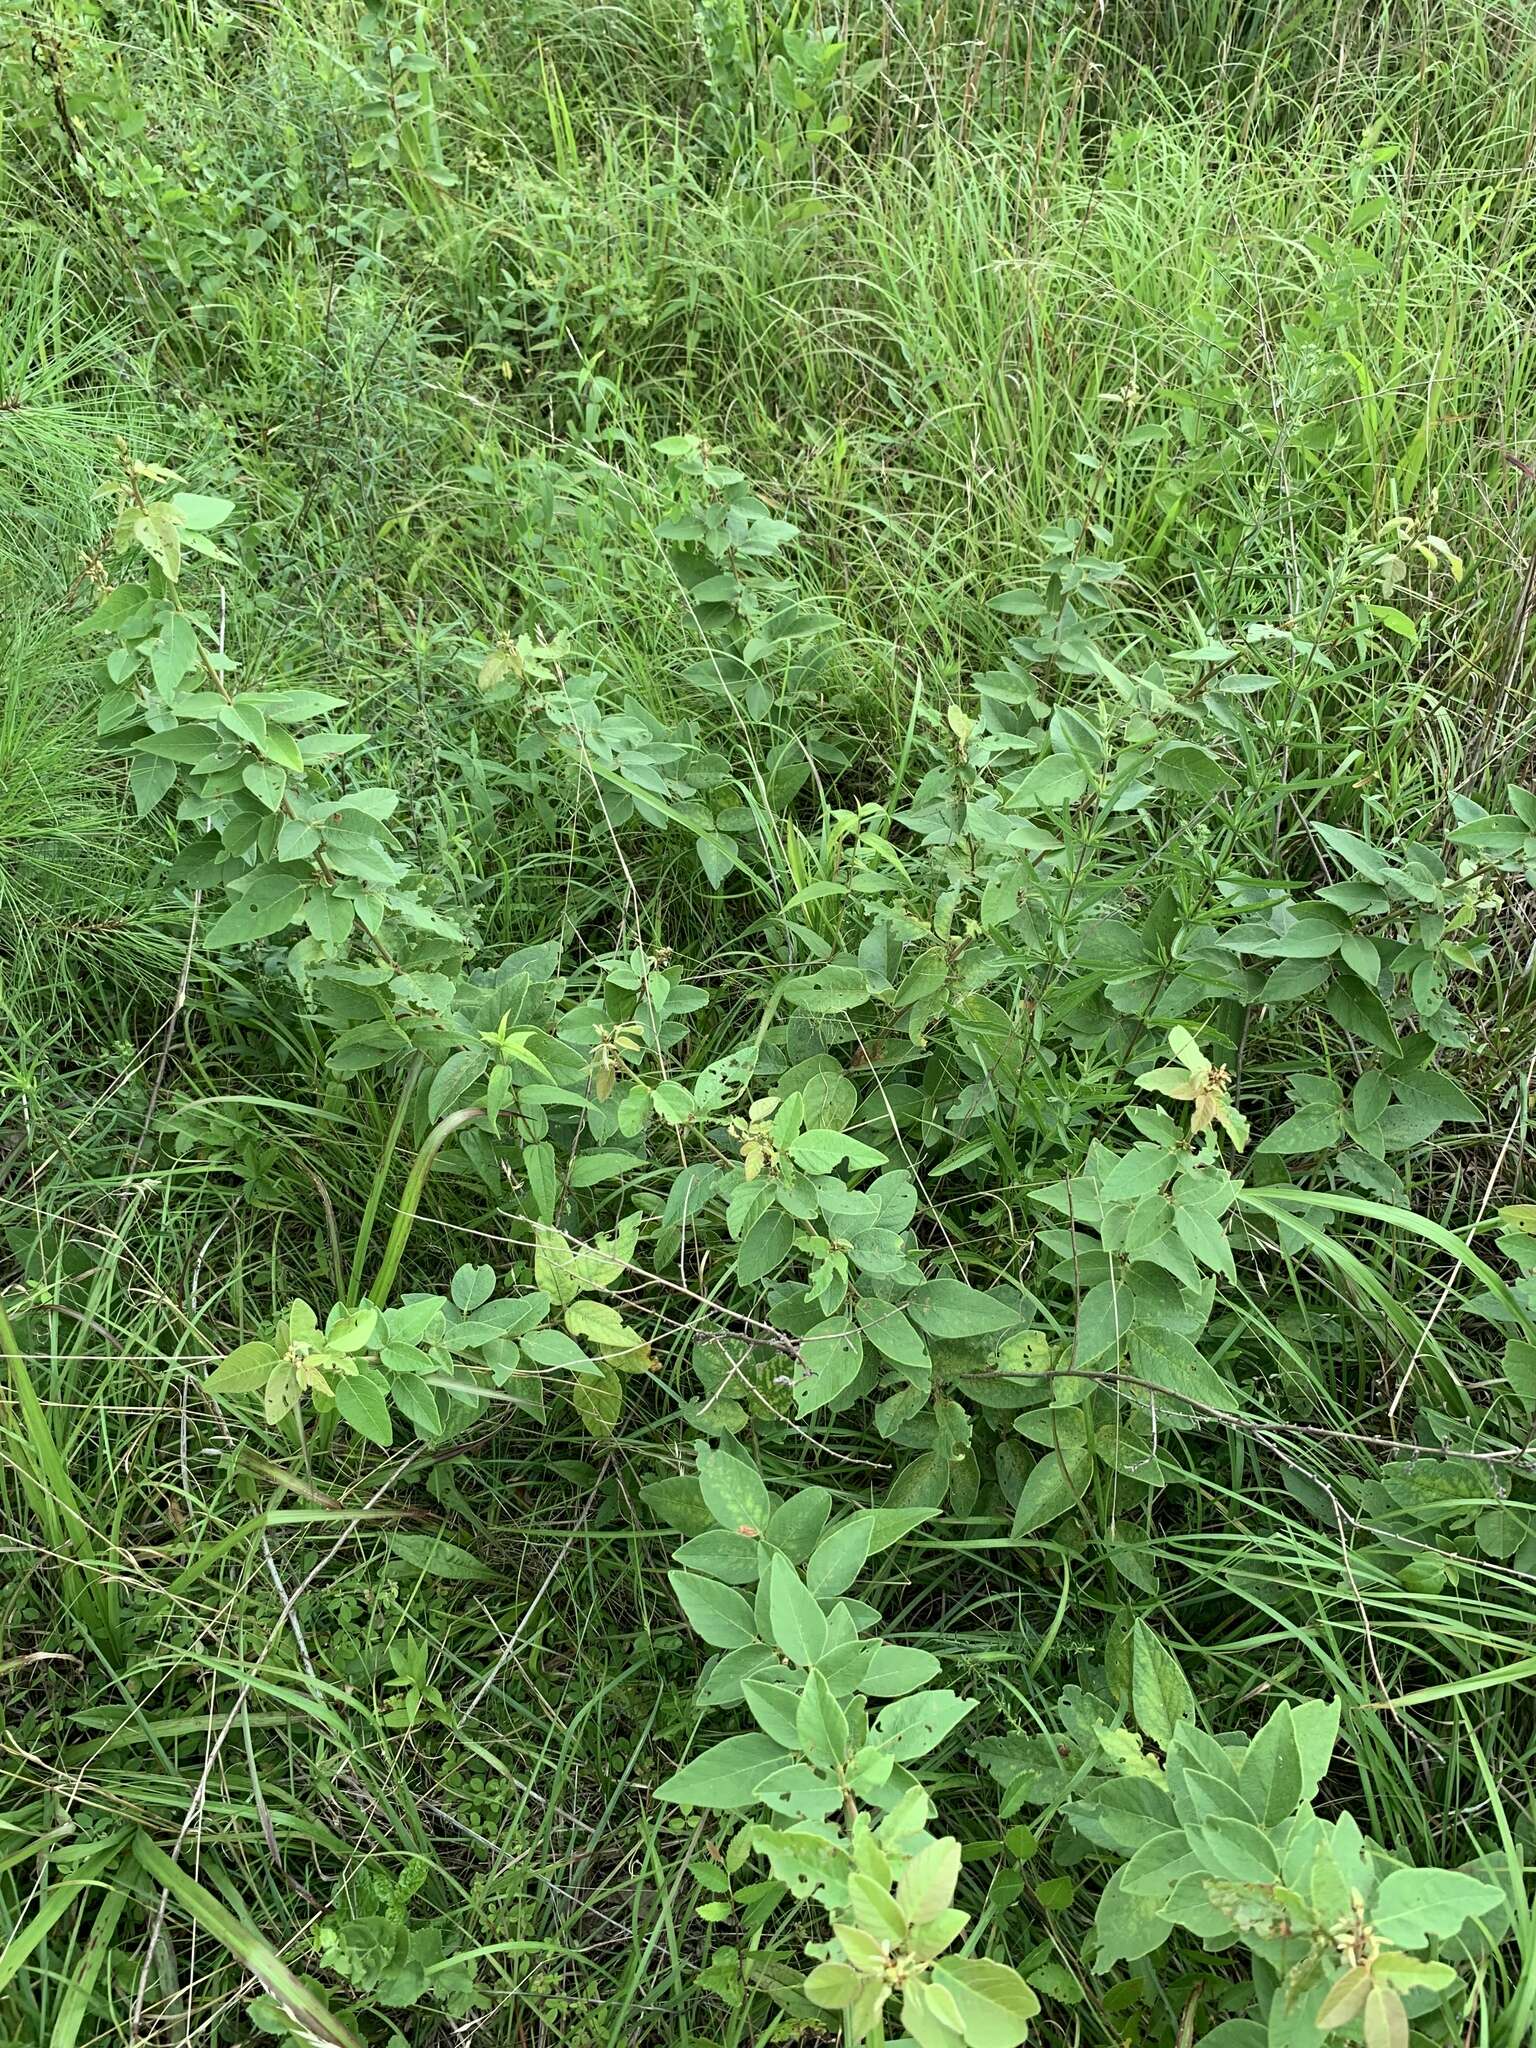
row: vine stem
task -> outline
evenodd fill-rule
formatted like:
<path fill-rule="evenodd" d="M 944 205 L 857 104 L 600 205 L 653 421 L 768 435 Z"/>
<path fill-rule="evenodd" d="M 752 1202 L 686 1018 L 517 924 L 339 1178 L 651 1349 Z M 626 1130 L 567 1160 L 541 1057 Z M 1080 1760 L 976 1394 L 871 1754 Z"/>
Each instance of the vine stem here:
<path fill-rule="evenodd" d="M 427 1178 L 438 1154 L 449 1139 L 468 1124 L 483 1117 L 485 1112 L 482 1106 L 467 1106 L 448 1113 L 433 1126 L 419 1148 L 413 1161 L 381 1260 L 368 1293 L 370 1299 L 381 1305 L 387 1302 L 414 1224 Z"/>

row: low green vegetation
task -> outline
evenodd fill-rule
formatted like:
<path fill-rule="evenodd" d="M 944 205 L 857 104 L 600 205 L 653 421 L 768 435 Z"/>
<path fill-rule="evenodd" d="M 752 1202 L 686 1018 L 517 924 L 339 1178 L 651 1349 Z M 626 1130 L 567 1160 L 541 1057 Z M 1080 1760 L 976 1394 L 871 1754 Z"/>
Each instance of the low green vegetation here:
<path fill-rule="evenodd" d="M 1528 661 L 1536 43 L 1483 0 L 1436 8 L 788 5 L 46 0 L 0 20 L 0 1497 L 0 2043 L 315 2048 L 831 2047 L 1518 2048 L 1535 2025 L 1536 1206 L 1526 1196 L 1536 819 Z"/>

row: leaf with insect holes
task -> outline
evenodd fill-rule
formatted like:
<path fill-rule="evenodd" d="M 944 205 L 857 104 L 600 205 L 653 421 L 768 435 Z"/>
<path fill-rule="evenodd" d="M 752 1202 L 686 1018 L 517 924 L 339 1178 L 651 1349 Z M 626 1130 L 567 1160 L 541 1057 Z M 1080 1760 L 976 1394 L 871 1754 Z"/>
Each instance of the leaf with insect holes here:
<path fill-rule="evenodd" d="M 240 894 L 234 897 L 204 935 L 204 944 L 213 948 L 252 943 L 282 931 L 298 919 L 308 893 L 304 885 L 283 874 L 260 875 Z"/>
<path fill-rule="evenodd" d="M 871 993 L 868 979 L 859 968 L 846 965 L 827 965 L 809 974 L 789 978 L 780 985 L 784 1000 L 815 1015 L 831 1015 L 847 1011 L 864 1003 Z"/>
<path fill-rule="evenodd" d="M 158 565 L 169 582 L 174 584 L 179 578 L 182 558 L 180 530 L 182 522 L 171 505 L 164 503 L 148 505 L 131 523 L 132 537 Z"/>
<path fill-rule="evenodd" d="M 581 1293 L 609 1289 L 625 1274 L 637 1241 L 642 1218 L 634 1214 L 608 1237 L 586 1244 L 547 1224 L 535 1224 L 535 1283 L 560 1308 L 564 1309 Z"/>
<path fill-rule="evenodd" d="M 263 1396 L 263 1415 L 269 1424 L 277 1424 L 297 1406 L 302 1398 L 302 1389 L 293 1365 L 284 1358 L 272 1369 L 266 1383 Z"/>
<path fill-rule="evenodd" d="M 1434 1869 L 1404 1869 L 1392 1871 L 1382 1880 L 1368 1909 L 1368 1917 L 1378 1938 L 1396 1948 L 1415 1949 L 1422 1947 L 1432 1938 L 1448 1938 L 1458 1934 L 1466 1920 L 1504 1911 L 1505 1894 L 1497 1887 L 1460 1872 Z"/>
<path fill-rule="evenodd" d="M 942 1688 L 902 1698 L 883 1708 L 876 1720 L 871 1738 L 897 1762 L 908 1761 L 926 1755 L 943 1740 L 977 1703 Z"/>

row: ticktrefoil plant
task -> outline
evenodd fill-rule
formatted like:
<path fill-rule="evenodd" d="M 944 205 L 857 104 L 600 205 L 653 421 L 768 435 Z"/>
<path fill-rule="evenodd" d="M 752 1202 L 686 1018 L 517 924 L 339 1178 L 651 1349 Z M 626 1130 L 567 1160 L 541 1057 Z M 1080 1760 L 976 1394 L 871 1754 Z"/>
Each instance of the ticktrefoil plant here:
<path fill-rule="evenodd" d="M 408 1293 L 394 1306 L 334 1304 L 322 1324 L 310 1303 L 296 1299 L 277 1321 L 270 1337 L 242 1344 L 222 1359 L 205 1382 L 208 1391 L 222 1401 L 259 1396 L 265 1421 L 275 1426 L 305 1406 L 331 1430 L 334 1415 L 379 1448 L 392 1446 L 396 1414 L 426 1443 L 440 1442 L 471 1422 L 488 1402 L 507 1401 L 542 1422 L 546 1383 L 559 1385 L 595 1436 L 613 1429 L 623 1402 L 620 1372 L 647 1372 L 656 1364 L 648 1343 L 614 1303 L 596 1298 L 622 1279 L 641 1221 L 635 1215 L 611 1237 L 581 1245 L 539 1227 L 528 1288 L 497 1295 L 497 1274 L 491 1264 L 463 1265 L 453 1275 L 448 1296 Z"/>
<path fill-rule="evenodd" d="M 1194 1692 L 1166 1646 L 1141 1621 L 1114 1643 L 1106 1672 L 1123 1705 L 1086 1688 L 1063 1696 L 1050 1735 L 992 1738 L 977 1753 L 1004 1785 L 1004 1816 L 1027 1803 L 1059 1811 L 1079 1842 L 1118 1861 L 1097 1904 L 1090 1959 L 1099 1974 L 1154 1956 L 1182 1931 L 1216 1952 L 1242 1948 L 1252 1960 L 1251 2019 L 1234 2016 L 1208 2036 L 1232 2048 L 1312 2048 L 1334 2035 L 1381 2048 L 1458 2038 L 1454 2010 L 1465 1985 L 1444 1950 L 1475 1959 L 1497 1943 L 1509 1923 L 1509 1898 L 1491 1871 L 1410 1867 L 1372 1842 L 1350 1813 L 1322 1795 L 1340 1727 L 1338 1702 L 1314 1700 L 1277 1705 L 1252 1736 L 1208 1734 L 1198 1723 Z"/>
<path fill-rule="evenodd" d="M 237 661 L 207 611 L 182 588 L 189 555 L 229 564 L 230 556 L 212 538 L 235 512 L 232 500 L 179 490 L 174 474 L 124 455 L 121 479 L 108 488 L 116 517 L 92 576 L 104 594 L 80 631 L 108 640 L 98 728 L 131 756 L 130 788 L 141 817 L 177 792 L 176 819 L 190 830 L 172 874 L 188 886 L 217 892 L 218 900 L 203 942 L 216 949 L 294 934 L 287 964 L 302 987 L 313 977 L 346 981 L 356 942 L 384 982 L 429 951 L 435 963 L 465 942 L 460 926 L 431 903 L 387 825 L 400 800 L 390 787 L 347 782 L 338 765 L 366 744 L 367 735 L 336 731 L 319 723 L 343 701 L 328 692 L 306 689 L 253 690 L 240 686 Z"/>
<path fill-rule="evenodd" d="M 928 1682 L 939 1674 L 936 1658 L 873 1637 L 878 1611 L 847 1593 L 868 1560 L 927 1519 L 927 1511 L 863 1510 L 833 1519 L 831 1494 L 814 1486 L 776 1497 L 745 1457 L 700 1444 L 694 1478 L 652 1489 L 656 1506 L 702 1527 L 677 1549 L 671 1583 L 684 1615 L 705 1644 L 718 1651 L 697 1688 L 701 1708 L 744 1707 L 757 1729 L 722 1738 L 667 1779 L 657 1796 L 678 1805 L 751 1815 L 725 1851 L 728 1870 L 755 1854 L 765 1859 L 784 1897 L 816 1900 L 826 1911 L 830 1932 L 809 1946 L 818 1960 L 801 1987 L 810 2005 L 840 2013 L 850 2042 L 884 2041 L 888 2006 L 919 2048 L 1018 2048 L 1038 2005 L 1026 1982 L 1007 1964 L 956 1950 L 970 1917 L 953 1903 L 961 1866 L 960 1843 L 929 1831 L 936 1807 L 915 1766 L 933 1753 L 976 1704 Z"/>

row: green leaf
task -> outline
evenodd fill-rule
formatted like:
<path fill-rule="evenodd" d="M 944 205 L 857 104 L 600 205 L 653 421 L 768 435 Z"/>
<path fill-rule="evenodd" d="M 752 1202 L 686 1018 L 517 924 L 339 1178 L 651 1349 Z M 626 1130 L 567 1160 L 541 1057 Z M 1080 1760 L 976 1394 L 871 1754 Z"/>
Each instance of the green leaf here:
<path fill-rule="evenodd" d="M 836 1317 L 819 1323 L 799 1342 L 802 1371 L 795 1384 L 795 1410 L 803 1417 L 835 1401 L 859 1374 L 863 1359 L 862 1338 L 845 1317 Z"/>
<path fill-rule="evenodd" d="M 1394 1948 L 1421 1949 L 1431 1938 L 1448 1938 L 1457 1934 L 1466 1920 L 1503 1911 L 1505 1894 L 1497 1887 L 1460 1872 L 1426 1868 L 1392 1871 L 1381 1882 L 1366 1915 L 1379 1939 Z"/>
<path fill-rule="evenodd" d="M 849 1747 L 849 1720 L 822 1674 L 813 1668 L 801 1694 L 796 1717 L 797 1746 L 816 1765 L 824 1770 L 835 1770 L 843 1763 Z"/>
<path fill-rule="evenodd" d="M 830 1015 L 847 1011 L 865 1002 L 870 994 L 869 982 L 858 968 L 845 965 L 827 965 L 810 974 L 786 979 L 780 986 L 784 1000 L 793 1006 L 817 1015 Z"/>
<path fill-rule="evenodd" d="M 1379 885 L 1389 881 L 1393 871 L 1388 857 L 1357 834 L 1328 824 L 1314 823 L 1310 829 L 1316 837 L 1347 861 L 1351 868 L 1366 879 Z"/>
<path fill-rule="evenodd" d="M 1014 1328 L 1024 1319 L 1019 1309 L 998 1298 L 984 1293 L 953 1277 L 943 1276 L 923 1284 L 905 1303 L 915 1321 L 932 1336 L 952 1340 L 993 1334 Z"/>
<path fill-rule="evenodd" d="M 285 875 L 259 876 L 209 927 L 203 943 L 212 948 L 251 943 L 281 931 L 296 921 L 305 905 L 306 886 Z"/>
<path fill-rule="evenodd" d="M 378 1311 L 370 1304 L 365 1304 L 356 1309 L 337 1314 L 334 1310 L 328 1319 L 324 1339 L 325 1349 L 347 1355 L 363 1351 L 373 1344 L 379 1334 L 381 1321 Z"/>
<path fill-rule="evenodd" d="M 841 1132 L 822 1129 L 806 1130 L 793 1139 L 789 1147 L 789 1156 L 803 1170 L 814 1175 L 833 1174 L 845 1163 L 852 1170 L 861 1171 L 873 1168 L 884 1169 L 888 1163 L 884 1154 L 872 1147 Z"/>
<path fill-rule="evenodd" d="M 1256 1155 L 1296 1156 L 1331 1150 L 1339 1143 L 1342 1132 L 1342 1118 L 1338 1108 L 1324 1104 L 1310 1104 L 1301 1108 L 1268 1133 L 1256 1149 Z"/>
<path fill-rule="evenodd" d="M 806 1997 L 815 2005 L 825 2010 L 846 2010 L 860 1994 L 866 1979 L 845 1962 L 823 1962 L 804 1979 L 802 1988 Z"/>
<path fill-rule="evenodd" d="M 336 1406 L 343 1418 L 356 1432 L 382 1448 L 388 1448 L 394 1438 L 384 1382 L 376 1375 L 365 1370 L 337 1379 L 335 1390 Z"/>
<path fill-rule="evenodd" d="M 933 1981 L 952 1996 L 961 2018 L 966 2048 L 1015 2048 L 1026 2039 L 1029 2021 L 1039 2012 L 1039 2001 L 1020 1976 L 1011 1967 L 984 1957 L 942 1959 L 934 1965 Z"/>
<path fill-rule="evenodd" d="M 878 1878 L 857 1869 L 849 1878 L 848 1891 L 853 1920 L 858 1930 L 877 1941 L 899 1943 L 905 1940 L 907 1932 L 906 1922 L 896 1905 L 883 1872 Z"/>
<path fill-rule="evenodd" d="M 1173 1330 L 1138 1326 L 1131 1331 L 1129 1347 L 1130 1372 L 1149 1388 L 1226 1413 L 1240 1413 L 1243 1404 L 1238 1393 L 1201 1355 L 1188 1338 Z"/>
<path fill-rule="evenodd" d="M 302 776 L 306 771 L 306 764 L 301 748 L 292 735 L 279 725 L 271 723 L 269 718 L 264 738 L 259 744 L 264 755 L 279 768 L 296 776 Z"/>
<path fill-rule="evenodd" d="M 1132 1201 L 1161 1189 L 1174 1173 L 1177 1161 L 1166 1146 L 1152 1143 L 1134 1145 L 1129 1152 L 1116 1159 L 1099 1184 L 1103 1200 L 1114 1202 Z"/>
<path fill-rule="evenodd" d="M 627 1269 L 639 1231 L 639 1216 L 628 1219 L 615 1234 L 588 1245 L 543 1222 L 535 1225 L 535 1283 L 559 1309 L 567 1307 L 580 1293 L 610 1288 Z"/>
<path fill-rule="evenodd" d="M 715 1526 L 704 1504 L 697 1479 L 692 1475 L 673 1475 L 647 1484 L 640 1489 L 640 1496 L 662 1523 L 687 1537 L 701 1535 Z"/>
<path fill-rule="evenodd" d="M 1163 1645 L 1143 1620 L 1136 1620 L 1131 1633 L 1132 1669 L 1132 1712 L 1138 1728 L 1147 1739 L 1166 1751 L 1177 1723 L 1195 1719 L 1194 1693 L 1171 1652 Z"/>
<path fill-rule="evenodd" d="M 1283 1704 L 1274 1710 L 1250 1743 L 1238 1767 L 1239 1790 L 1261 1825 L 1273 1826 L 1290 1816 L 1302 1800 L 1302 1765 L 1290 1704 Z"/>
<path fill-rule="evenodd" d="M 149 647 L 148 658 L 157 693 L 167 704 L 171 703 L 183 678 L 198 662 L 198 642 L 196 632 L 190 620 L 180 613 L 172 613 L 166 620 L 157 638 Z"/>
<path fill-rule="evenodd" d="M 215 529 L 227 520 L 236 508 L 234 502 L 221 497 L 185 492 L 176 492 L 169 501 L 184 527 L 193 532 L 207 532 Z"/>
<path fill-rule="evenodd" d="M 803 1564 L 813 1552 L 827 1521 L 832 1502 L 831 1494 L 824 1488 L 813 1486 L 801 1489 L 773 1510 L 765 1529 L 766 1539 L 774 1548 L 782 1551 L 795 1562 Z"/>
<path fill-rule="evenodd" d="M 550 1328 L 537 1328 L 526 1333 L 520 1340 L 523 1353 L 529 1363 L 544 1370 L 571 1371 L 595 1377 L 594 1362 L 578 1343 L 564 1331 Z"/>
<path fill-rule="evenodd" d="M 1153 773 L 1161 786 L 1172 791 L 1203 797 L 1213 795 L 1229 785 L 1231 778 L 1215 755 L 1203 747 L 1185 742 L 1166 745 L 1154 758 Z"/>
<path fill-rule="evenodd" d="M 1015 1542 L 1076 1507 L 1088 1483 L 1094 1464 L 1093 1450 L 1085 1443 L 1063 1443 L 1060 1449 L 1051 1449 L 1037 1460 L 1026 1477 L 1018 1499 L 1010 1533 Z"/>
<path fill-rule="evenodd" d="M 129 785 L 133 797 L 136 817 L 142 818 L 150 813 L 176 783 L 176 764 L 170 760 L 146 754 L 139 754 L 133 759 L 129 773 Z"/>
<path fill-rule="evenodd" d="M 736 1279 L 743 1288 L 755 1288 L 777 1271 L 792 1250 L 795 1232 L 794 1220 L 780 1207 L 775 1205 L 764 1210 L 748 1228 L 738 1249 L 736 1260 Z"/>
<path fill-rule="evenodd" d="M 623 1384 L 612 1367 L 600 1362 L 595 1372 L 589 1371 L 567 1389 L 571 1403 L 589 1433 L 598 1440 L 610 1436 L 618 1424 L 623 1406 Z"/>
<path fill-rule="evenodd" d="M 1236 1280 L 1236 1271 L 1229 1243 L 1220 1222 L 1205 1208 L 1179 1202 L 1176 1192 L 1174 1207 L 1174 1227 L 1179 1240 L 1200 1264 L 1230 1280 Z"/>
<path fill-rule="evenodd" d="M 923 1756 L 935 1748 L 972 1709 L 976 1701 L 964 1699 L 950 1690 L 941 1689 L 899 1698 L 883 1709 L 875 1721 L 872 1739 L 899 1763 Z"/>
<path fill-rule="evenodd" d="M 1338 975 L 1330 985 L 1326 1001 L 1328 1012 L 1344 1030 L 1392 1058 L 1397 1057 L 1401 1050 L 1394 1025 L 1380 997 L 1351 974 Z"/>
<path fill-rule="evenodd" d="M 149 734 L 133 743 L 133 751 L 173 760 L 182 765 L 197 768 L 221 749 L 222 741 L 208 726 L 193 723 L 181 725 Z"/>
<path fill-rule="evenodd" d="M 805 1668 L 819 1661 L 827 1646 L 827 1621 L 819 1603 L 802 1582 L 789 1560 L 781 1555 L 774 1555 L 768 1574 L 768 1610 L 775 1646 L 793 1663 Z"/>
<path fill-rule="evenodd" d="M 1163 1916 L 1155 1899 L 1126 1892 L 1123 1886 L 1123 1868 L 1115 1870 L 1099 1899 L 1094 1925 L 1096 1944 L 1093 1961 L 1094 1973 L 1103 1975 L 1120 1962 L 1136 1962 L 1159 1948 L 1173 1931 L 1171 1922 Z"/>
<path fill-rule="evenodd" d="M 930 1369 L 931 1360 L 927 1345 L 901 1308 L 876 1296 L 865 1296 L 856 1304 L 856 1315 L 862 1332 L 882 1355 L 899 1365 L 921 1373 Z"/>
<path fill-rule="evenodd" d="M 1330 1766 L 1340 1724 L 1341 1708 L 1339 1700 L 1335 1699 L 1306 1701 L 1292 1706 L 1292 1721 L 1302 1773 L 1300 1800 L 1306 1802 L 1313 1798 Z"/>
<path fill-rule="evenodd" d="M 905 1646 L 880 1643 L 875 1645 L 859 1688 L 872 1698 L 896 1698 L 929 1685 L 939 1674 L 941 1667 L 938 1659 L 929 1652 Z"/>
<path fill-rule="evenodd" d="M 791 1761 L 783 1748 L 761 1733 L 728 1737 L 675 1772 L 656 1789 L 654 1797 L 674 1804 L 733 1810 L 751 1806 L 756 1800 L 756 1787 L 768 1773 Z"/>
<path fill-rule="evenodd" d="M 791 1685 L 754 1677 L 743 1679 L 741 1689 L 743 1697 L 753 1717 L 766 1734 L 792 1752 L 799 1747 L 798 1708 L 800 1696 Z"/>
<path fill-rule="evenodd" d="M 108 593 L 91 613 L 74 627 L 75 634 L 118 634 L 126 627 L 137 627 L 140 632 L 152 621 L 145 610 L 150 603 L 147 588 L 143 583 L 126 581 Z M 139 617 L 141 613 L 147 614 L 141 624 Z"/>
<path fill-rule="evenodd" d="M 642 1166 L 645 1162 L 635 1154 L 619 1150 L 603 1150 L 593 1153 L 585 1153 L 576 1158 L 570 1166 L 568 1178 L 572 1188 L 587 1188 L 620 1178 Z"/>
<path fill-rule="evenodd" d="M 557 1199 L 556 1159 L 553 1146 L 544 1140 L 523 1145 L 522 1164 L 538 1220 L 546 1226 L 552 1223 Z"/>
<path fill-rule="evenodd" d="M 257 1341 L 239 1346 L 224 1358 L 205 1381 L 206 1390 L 220 1398 L 253 1393 L 263 1388 L 280 1355 L 269 1342 Z"/>
<path fill-rule="evenodd" d="M 443 1536 L 416 1532 L 395 1532 L 388 1537 L 388 1544 L 392 1553 L 413 1569 L 433 1577 L 466 1582 L 497 1581 L 501 1574 Z"/>
<path fill-rule="evenodd" d="M 1485 1124 L 1488 1116 L 1453 1079 L 1433 1069 L 1424 1068 L 1392 1076 L 1391 1083 L 1393 1094 L 1403 1107 L 1415 1113 L 1436 1118 L 1441 1122 Z"/>
<path fill-rule="evenodd" d="M 258 699 L 251 696 L 241 696 L 230 702 L 220 704 L 216 714 L 219 724 L 239 739 L 253 746 L 259 745 L 266 737 L 266 721 Z"/>
<path fill-rule="evenodd" d="M 726 1451 L 701 1448 L 697 1458 L 698 1478 L 703 1499 L 720 1528 L 745 1536 L 760 1534 L 767 1526 L 773 1511 L 769 1493 L 754 1466 Z"/>
<path fill-rule="evenodd" d="M 820 1598 L 831 1599 L 844 1592 L 853 1583 L 869 1554 L 871 1531 L 863 1516 L 855 1515 L 828 1532 L 817 1545 L 806 1566 L 806 1581 L 812 1592 Z"/>
<path fill-rule="evenodd" d="M 692 1628 L 709 1647 L 727 1650 L 746 1647 L 758 1640 L 751 1606 L 739 1592 L 715 1580 L 680 1571 L 670 1571 L 668 1575 L 669 1582 Z"/>
<path fill-rule="evenodd" d="M 566 1311 L 564 1320 L 567 1332 L 607 1354 L 607 1360 L 617 1368 L 630 1371 L 649 1369 L 655 1362 L 644 1337 L 625 1322 L 613 1304 L 589 1299 L 577 1299 Z"/>
<path fill-rule="evenodd" d="M 897 1902 L 908 1923 L 920 1923 L 929 1920 L 952 1905 L 961 1865 L 961 1844 L 952 1837 L 930 1843 L 913 1857 L 899 1877 L 896 1892 Z"/>
<path fill-rule="evenodd" d="M 434 1072 L 428 1091 L 427 1113 L 430 1120 L 435 1122 L 455 1107 L 485 1070 L 491 1057 L 488 1047 L 472 1047 L 458 1050 L 450 1054 Z"/>
<path fill-rule="evenodd" d="M 467 1314 L 484 1305 L 494 1293 L 496 1282 L 495 1268 L 489 1264 L 473 1265 L 465 1264 L 456 1269 L 450 1284 L 450 1295 L 455 1306 Z"/>
<path fill-rule="evenodd" d="M 712 1527 L 681 1545 L 674 1554 L 674 1562 L 679 1568 L 699 1572 L 730 1585 L 753 1585 L 758 1581 L 760 1569 L 760 1553 L 758 1543 L 718 1528 Z"/>

